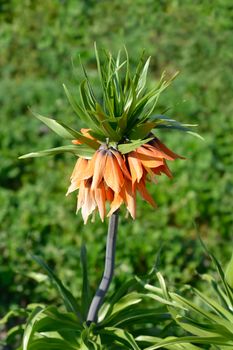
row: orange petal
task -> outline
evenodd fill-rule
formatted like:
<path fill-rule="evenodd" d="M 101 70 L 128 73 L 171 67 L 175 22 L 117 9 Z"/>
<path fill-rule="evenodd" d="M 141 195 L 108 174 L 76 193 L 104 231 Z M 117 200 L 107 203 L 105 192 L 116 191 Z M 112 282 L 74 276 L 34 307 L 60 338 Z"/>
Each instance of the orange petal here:
<path fill-rule="evenodd" d="M 114 193 L 112 189 L 108 187 L 107 186 L 106 193 L 106 200 L 110 202 L 111 203 L 112 202 L 114 197 Z"/>
<path fill-rule="evenodd" d="M 84 224 L 86 224 L 89 216 L 95 210 L 96 206 L 96 204 L 94 196 L 92 191 L 91 190 L 91 186 L 90 181 L 86 181 L 84 187 L 84 202 L 81 209 L 83 220 L 84 220 Z"/>
<path fill-rule="evenodd" d="M 153 169 L 151 170 L 156 174 L 161 175 L 161 172 L 166 174 L 167 176 L 171 178 L 173 177 L 171 172 L 165 161 L 164 160 L 164 164 L 160 167 Z"/>
<path fill-rule="evenodd" d="M 66 195 L 66 196 L 70 194 L 72 192 L 78 189 L 79 189 L 81 182 L 81 180 L 79 179 L 74 179 L 69 187 L 67 192 Z"/>
<path fill-rule="evenodd" d="M 76 139 L 77 140 L 72 140 L 73 145 L 74 144 L 78 144 L 78 145 L 82 144 L 82 142 Z"/>
<path fill-rule="evenodd" d="M 152 170 L 154 169 L 152 168 L 144 167 L 144 168 L 146 172 L 146 175 L 147 173 L 150 177 L 150 181 L 151 179 L 156 185 L 158 181 L 157 180 L 155 176 L 156 173 Z M 153 168 L 155 169 L 157 169 L 157 168 Z M 161 167 L 157 167 L 159 168 Z"/>
<path fill-rule="evenodd" d="M 106 198 L 105 193 L 105 188 L 103 182 L 101 182 L 97 187 L 94 192 L 95 200 L 98 207 L 99 212 L 101 220 L 103 221 L 104 219 L 105 213 L 106 215 L 105 202 Z"/>
<path fill-rule="evenodd" d="M 127 208 L 131 215 L 133 219 L 135 219 L 136 213 L 136 194 L 134 190 L 132 190 L 132 185 L 130 181 L 125 181 L 124 189 L 125 193 L 125 200 Z"/>
<path fill-rule="evenodd" d="M 91 188 L 93 190 L 97 187 L 102 179 L 103 178 L 106 161 L 106 151 L 101 150 L 96 152 L 96 156 L 92 161 L 91 163 L 94 165 L 94 171 Z"/>
<path fill-rule="evenodd" d="M 88 163 L 88 160 L 83 158 L 78 158 L 78 159 L 75 166 L 71 176 L 71 180 L 75 178 L 79 178 L 79 177 L 87 167 Z"/>
<path fill-rule="evenodd" d="M 163 165 L 163 159 L 161 158 L 156 158 L 153 156 L 149 156 L 145 154 L 139 153 L 141 152 L 136 151 L 137 155 L 137 157 L 141 162 L 143 166 L 151 168 L 157 167 Z"/>
<path fill-rule="evenodd" d="M 127 168 L 125 161 L 119 152 L 114 150 L 111 150 L 111 151 L 114 155 L 115 156 L 122 171 L 125 176 L 130 180 L 131 180 L 131 176 L 128 169 Z"/>
<path fill-rule="evenodd" d="M 90 135 L 89 131 L 92 129 L 88 128 L 90 129 L 86 128 L 81 128 L 80 130 L 83 135 L 88 138 L 96 141 L 98 140 L 95 138 L 91 135 Z"/>
<path fill-rule="evenodd" d="M 106 183 L 114 192 L 119 193 L 124 182 L 124 178 L 122 174 L 121 168 L 119 167 L 118 162 L 112 152 L 108 152 L 107 155 L 106 164 L 104 174 L 104 179 Z"/>
<path fill-rule="evenodd" d="M 109 217 L 110 216 L 118 209 L 119 209 L 119 208 L 123 202 L 123 198 L 121 194 L 119 193 L 115 193 L 115 195 L 110 207 L 111 208 L 107 216 Z"/>
<path fill-rule="evenodd" d="M 180 156 L 173 152 L 168 148 L 157 138 L 156 138 L 152 141 L 152 145 L 166 154 L 170 157 L 172 158 L 172 160 L 179 158 L 181 159 L 185 159 L 184 157 Z"/>
<path fill-rule="evenodd" d="M 86 169 L 84 169 L 82 175 L 81 173 L 80 177 L 82 180 L 86 180 L 92 177 L 93 177 L 94 173 L 95 163 L 96 159 L 98 152 L 97 154 L 98 150 L 93 156 L 92 159 L 88 160 L 88 163 Z"/>
<path fill-rule="evenodd" d="M 84 181 L 82 181 L 80 185 L 79 192 L 77 197 L 78 199 L 77 204 L 77 208 L 76 212 L 77 214 L 79 210 L 83 205 L 84 204 L 85 190 Z"/>
<path fill-rule="evenodd" d="M 153 144 L 153 146 L 150 144 L 144 144 L 142 148 L 143 148 L 144 153 L 146 152 L 150 152 L 150 154 L 154 157 L 159 158 L 163 158 L 169 160 L 174 160 L 174 158 L 170 156 L 157 147 L 156 144 Z"/>
<path fill-rule="evenodd" d="M 137 157 L 137 153 L 133 151 L 129 153 L 127 158 L 128 160 L 130 171 L 132 178 L 132 183 L 134 184 L 136 180 L 139 182 L 143 174 L 143 170 L 141 162 Z"/>
<path fill-rule="evenodd" d="M 89 134 L 89 131 L 92 129 L 85 128 L 81 128 L 80 130 L 83 135 L 84 136 L 90 139 L 94 140 L 98 142 L 97 139 L 96 139 L 92 136 Z M 78 139 L 74 140 L 72 140 L 73 145 L 74 144 L 79 144 L 77 145 L 83 144 L 81 143 L 83 142 Z"/>
<path fill-rule="evenodd" d="M 139 192 L 143 199 L 147 201 L 149 203 L 154 207 L 156 207 L 157 206 L 153 199 L 148 192 L 145 186 L 145 182 L 143 180 L 141 181 L 136 185 Z"/>

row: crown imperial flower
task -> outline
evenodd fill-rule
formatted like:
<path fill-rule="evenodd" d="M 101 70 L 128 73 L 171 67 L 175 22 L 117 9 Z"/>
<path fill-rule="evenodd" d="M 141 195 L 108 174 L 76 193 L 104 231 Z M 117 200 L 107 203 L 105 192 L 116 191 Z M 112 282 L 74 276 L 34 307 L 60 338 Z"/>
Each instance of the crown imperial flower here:
<path fill-rule="evenodd" d="M 77 211 L 81 210 L 85 224 L 91 214 L 98 210 L 101 220 L 106 216 L 110 216 L 124 203 L 133 219 L 136 215 L 136 196 L 138 192 L 143 199 L 156 208 L 156 204 L 146 189 L 147 181 L 157 182 L 157 176 L 162 174 L 173 177 L 166 163 L 182 157 L 176 154 L 164 145 L 155 135 L 156 129 L 176 129 L 197 135 L 186 125 L 162 115 L 155 115 L 154 113 L 159 96 L 170 84 L 174 77 L 167 81 L 163 73 L 159 85 L 150 90 L 146 88 L 147 75 L 150 59 L 144 60 L 144 52 L 133 76 L 130 71 L 128 54 L 125 49 L 125 58 L 122 63 L 120 51 L 115 60 L 110 53 L 105 52 L 105 60 L 101 61 L 96 46 L 95 49 L 97 65 L 102 91 L 102 104 L 96 97 L 85 70 L 83 66 L 85 78 L 80 85 L 80 95 L 81 101 L 79 105 L 64 85 L 66 94 L 71 105 L 83 124 L 89 125 L 88 129 L 82 128 L 79 132 L 61 122 L 35 114 L 37 118 L 62 137 L 69 140 L 71 144 L 51 149 L 27 154 L 19 158 L 37 157 L 65 152 L 71 152 L 78 158 L 71 177 L 71 183 L 68 189 L 67 194 L 78 190 Z"/>

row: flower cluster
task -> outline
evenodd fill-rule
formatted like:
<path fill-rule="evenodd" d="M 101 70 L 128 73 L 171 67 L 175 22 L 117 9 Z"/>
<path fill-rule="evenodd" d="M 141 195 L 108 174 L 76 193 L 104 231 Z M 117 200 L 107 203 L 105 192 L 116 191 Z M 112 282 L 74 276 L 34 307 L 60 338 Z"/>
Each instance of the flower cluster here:
<path fill-rule="evenodd" d="M 146 181 L 149 179 L 156 182 L 155 176 L 164 173 L 169 177 L 173 177 L 166 163 L 166 160 L 173 160 L 177 158 L 182 158 L 170 150 L 162 143 L 155 136 L 151 141 L 124 155 L 114 148 L 103 143 L 90 160 L 80 157 L 77 161 L 71 177 L 71 184 L 67 193 L 68 194 L 78 189 L 79 191 L 78 196 L 77 211 L 81 210 L 85 224 L 89 216 L 97 209 L 103 222 L 106 215 L 106 202 L 110 202 L 110 210 L 107 216 L 111 216 L 124 202 L 132 218 L 136 217 L 136 195 L 138 191 L 141 197 L 156 208 L 156 204 L 146 189 Z M 87 129 L 81 129 L 82 133 L 91 138 Z M 73 144 L 80 144 L 80 140 L 74 140 Z"/>
<path fill-rule="evenodd" d="M 137 193 L 154 207 L 157 205 L 147 191 L 146 186 L 147 181 L 156 181 L 156 176 L 165 173 L 168 177 L 172 176 L 166 161 L 182 158 L 169 149 L 155 136 L 158 129 L 165 129 L 170 130 L 174 129 L 194 134 L 189 125 L 180 123 L 163 115 L 156 115 L 155 110 L 159 96 L 170 84 L 174 77 L 167 80 L 162 76 L 157 86 L 148 91 L 146 84 L 150 58 L 145 59 L 143 54 L 133 75 L 130 69 L 129 58 L 126 50 L 123 62 L 120 51 L 115 60 L 109 52 L 105 52 L 105 60 L 101 60 L 96 46 L 95 48 L 97 67 L 102 93 L 102 99 L 97 98 L 88 77 L 87 73 L 83 67 L 85 78 L 80 84 L 80 103 L 77 103 L 74 97 L 64 85 L 65 92 L 71 105 L 83 124 L 90 128 L 78 131 L 62 122 L 36 114 L 35 116 L 61 137 L 70 140 L 70 144 L 52 149 L 27 154 L 19 158 L 38 157 L 65 152 L 69 152 L 75 155 L 78 159 L 71 177 L 71 184 L 68 190 L 68 194 L 78 189 L 78 198 L 77 211 L 81 210 L 85 224 L 89 215 L 98 210 L 102 220 L 106 216 L 111 216 L 123 203 L 134 219 L 136 214 L 136 197 Z"/>

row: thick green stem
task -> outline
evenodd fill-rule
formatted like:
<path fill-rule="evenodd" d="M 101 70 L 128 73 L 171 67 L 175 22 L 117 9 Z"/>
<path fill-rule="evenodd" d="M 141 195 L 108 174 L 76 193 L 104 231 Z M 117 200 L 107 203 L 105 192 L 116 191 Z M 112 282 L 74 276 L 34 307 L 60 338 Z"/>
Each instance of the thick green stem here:
<path fill-rule="evenodd" d="M 110 218 L 109 222 L 106 249 L 105 263 L 105 267 L 102 279 L 94 297 L 91 303 L 88 313 L 87 320 L 87 325 L 93 322 L 97 323 L 98 317 L 98 312 L 100 307 L 107 292 L 113 276 L 114 271 L 115 259 L 115 254 L 116 242 L 118 223 L 118 211 L 115 211 Z"/>

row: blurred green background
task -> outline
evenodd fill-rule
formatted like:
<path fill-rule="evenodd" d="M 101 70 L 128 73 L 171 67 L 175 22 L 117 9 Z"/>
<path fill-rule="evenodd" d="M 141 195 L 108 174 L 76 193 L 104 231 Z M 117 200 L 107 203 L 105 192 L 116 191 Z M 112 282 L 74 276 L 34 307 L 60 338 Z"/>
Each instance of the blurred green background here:
<path fill-rule="evenodd" d="M 177 283 L 196 282 L 196 271 L 205 272 L 209 267 L 197 239 L 197 231 L 201 234 L 210 248 L 225 265 L 232 250 L 232 209 L 233 181 L 232 177 L 233 109 L 233 68 L 232 64 L 233 46 L 233 12 L 231 2 L 227 0 L 199 1 L 160 0 L 124 0 L 120 1 L 62 0 L 33 1 L 29 0 L 0 0 L 0 7 L 0 101 L 1 111 L 0 142 L 1 146 L 0 187 L 0 316 L 17 305 L 23 306 L 31 302 L 56 301 L 56 296 L 47 280 L 34 272 L 42 272 L 32 259 L 30 254 L 39 254 L 51 265 L 75 295 L 79 295 L 81 279 L 80 262 L 80 248 L 83 241 L 87 244 L 91 285 L 94 290 L 102 274 L 107 223 L 101 224 L 99 219 L 84 226 L 80 215 L 75 215 L 76 195 L 65 196 L 75 159 L 70 155 L 59 155 L 54 158 L 47 158 L 18 161 L 17 156 L 33 151 L 62 145 L 62 140 L 37 121 L 29 111 L 28 107 L 46 116 L 52 116 L 79 128 L 79 122 L 67 101 L 62 86 L 64 81 L 78 97 L 78 83 L 82 78 L 78 58 L 80 54 L 97 90 L 98 85 L 93 46 L 95 40 L 99 48 L 106 48 L 114 52 L 126 45 L 134 67 L 143 48 L 152 56 L 150 83 L 155 84 L 164 69 L 171 75 L 179 69 L 180 75 L 160 99 L 158 106 L 158 114 L 169 107 L 167 115 L 185 123 L 199 123 L 198 131 L 205 139 L 205 143 L 189 135 L 163 131 L 158 134 L 161 140 L 176 152 L 187 157 L 186 161 L 178 160 L 170 165 L 175 179 L 161 178 L 158 185 L 150 185 L 150 190 L 159 205 L 156 211 L 139 199 L 136 222 L 125 218 L 122 210 L 116 257 L 116 275 L 112 289 L 134 274 L 148 273 L 153 264 L 160 245 L 164 242 L 160 264 L 162 271 L 169 280 Z"/>

